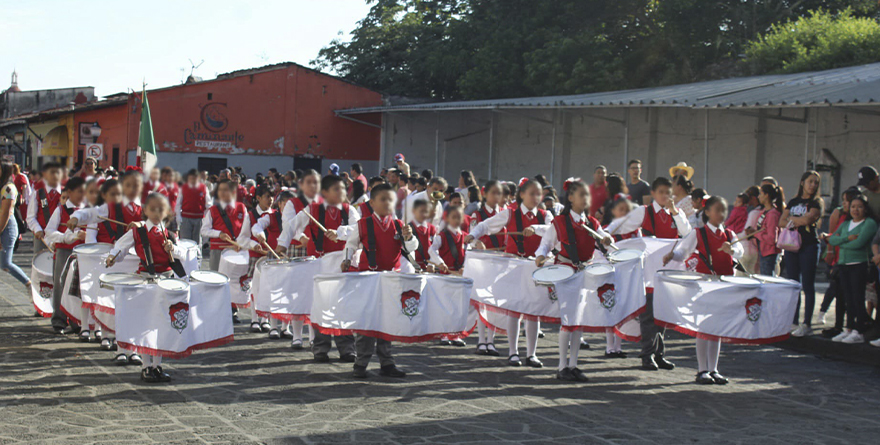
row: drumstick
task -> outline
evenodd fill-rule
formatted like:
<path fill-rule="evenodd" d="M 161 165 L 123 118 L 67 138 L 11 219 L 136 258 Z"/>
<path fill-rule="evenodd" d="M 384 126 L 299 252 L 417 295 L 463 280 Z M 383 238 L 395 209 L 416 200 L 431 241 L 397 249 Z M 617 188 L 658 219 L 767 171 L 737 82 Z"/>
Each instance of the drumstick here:
<path fill-rule="evenodd" d="M 318 227 L 321 230 L 325 233 L 329 231 L 327 229 L 319 222 L 307 211 L 305 213 Z"/>
<path fill-rule="evenodd" d="M 262 253 L 261 251 L 256 249 L 257 248 L 246 248 L 236 243 L 234 244 L 228 244 L 220 247 L 226 248 L 230 248 L 237 247 L 241 250 L 252 251 L 258 253 Z"/>
<path fill-rule="evenodd" d="M 450 274 L 461 275 L 464 273 L 461 271 L 457 271 L 449 270 L 448 271 Z M 432 265 L 438 268 L 440 267 L 440 265 L 436 263 L 430 261 L 426 261 L 427 263 Z"/>
<path fill-rule="evenodd" d="M 603 240 L 603 237 L 588 226 L 584 225 L 586 226 L 583 226 L 591 236 L 595 238 L 596 240 L 601 241 Z M 612 243 L 607 246 L 610 247 L 615 250 L 615 251 L 620 249 L 612 242 Z"/>
<path fill-rule="evenodd" d="M 281 259 L 281 257 L 264 241 L 262 241 L 261 244 L 264 247 L 277 259 Z"/>
<path fill-rule="evenodd" d="M 118 225 L 125 226 L 127 227 L 129 224 L 115 220 L 100 216 L 97 217 L 100 219 L 109 222 L 114 223 Z"/>
<path fill-rule="evenodd" d="M 763 231 L 765 227 L 762 227 L 762 228 L 756 231 L 751 234 L 730 243 L 731 245 L 736 244 L 749 239 L 755 235 Z M 717 249 L 719 252 L 723 249 L 719 248 Z"/>

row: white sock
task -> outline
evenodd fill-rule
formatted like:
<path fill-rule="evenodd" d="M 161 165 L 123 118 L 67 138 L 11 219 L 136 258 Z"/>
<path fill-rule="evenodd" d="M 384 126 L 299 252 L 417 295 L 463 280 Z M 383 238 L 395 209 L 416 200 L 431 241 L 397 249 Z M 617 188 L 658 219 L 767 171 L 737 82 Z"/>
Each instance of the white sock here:
<path fill-rule="evenodd" d="M 486 339 L 487 334 L 487 330 L 486 326 L 481 322 L 483 321 L 478 321 L 477 325 L 478 335 L 478 344 L 486 343 L 485 339 Z"/>
<path fill-rule="evenodd" d="M 614 339 L 616 336 L 613 332 L 613 328 L 606 328 L 605 332 L 606 336 L 606 353 L 609 353 L 614 352 Z"/>
<path fill-rule="evenodd" d="M 568 366 L 568 356 L 570 345 L 570 340 L 572 336 L 572 333 L 562 329 L 560 329 L 559 336 L 559 361 L 558 370 L 562 370 Z"/>
<path fill-rule="evenodd" d="M 571 333 L 570 338 L 569 357 L 568 368 L 576 368 L 577 364 L 580 347 L 581 333 L 582 331 L 578 330 Z"/>
<path fill-rule="evenodd" d="M 87 308 L 84 304 L 81 308 L 81 326 L 82 330 L 90 330 L 91 318 L 91 313 L 88 307 Z"/>
<path fill-rule="evenodd" d="M 276 329 L 277 331 L 279 324 L 277 319 L 270 317 L 269 320 L 271 330 L 272 329 Z"/>
<path fill-rule="evenodd" d="M 303 323 L 304 324 L 303 320 L 296 319 L 291 321 L 290 326 L 290 330 L 294 339 L 302 340 Z"/>
<path fill-rule="evenodd" d="M 159 356 L 153 356 L 152 359 L 153 367 L 157 367 L 161 365 L 161 357 Z"/>
<path fill-rule="evenodd" d="M 258 316 L 256 312 L 255 305 L 252 301 L 249 309 L 250 309 L 251 318 L 251 322 L 260 322 L 260 318 Z"/>
<path fill-rule="evenodd" d="M 695 347 L 698 364 L 698 372 L 702 373 L 703 372 L 708 370 L 708 354 L 707 345 L 708 341 L 703 339 L 697 338 Z"/>
<path fill-rule="evenodd" d="M 152 356 L 148 355 L 144 355 L 140 358 L 142 358 L 142 368 L 148 368 L 152 367 Z"/>
<path fill-rule="evenodd" d="M 717 368 L 720 352 L 720 341 L 706 341 L 707 357 L 707 370 L 711 372 L 717 372 Z"/>
<path fill-rule="evenodd" d="M 527 351 L 527 356 L 534 356 L 536 353 L 537 339 L 538 341 L 537 332 L 540 324 L 536 321 L 532 321 L 526 320 L 526 329 Z"/>
<path fill-rule="evenodd" d="M 514 317 L 510 316 L 512 317 L 508 317 L 507 329 L 507 333 L 509 348 L 509 354 L 510 356 L 518 354 L 518 344 L 520 328 L 520 320 L 518 317 Z"/>
<path fill-rule="evenodd" d="M 496 337 L 496 332 L 494 328 L 489 328 L 487 327 L 486 339 L 485 343 L 490 343 L 488 344 L 494 343 L 495 335 Z"/>

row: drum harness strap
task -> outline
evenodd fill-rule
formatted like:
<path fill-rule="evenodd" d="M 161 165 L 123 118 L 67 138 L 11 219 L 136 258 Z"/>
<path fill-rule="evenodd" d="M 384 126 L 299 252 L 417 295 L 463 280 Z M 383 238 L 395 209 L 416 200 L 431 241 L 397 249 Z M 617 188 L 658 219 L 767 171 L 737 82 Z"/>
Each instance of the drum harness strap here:
<path fill-rule="evenodd" d="M 428 258 L 428 256 L 425 249 L 424 243 L 420 242 L 418 248 L 418 252 L 421 256 L 423 262 L 427 262 Z M 417 227 L 415 223 L 416 222 L 410 222 L 410 225 L 413 231 L 414 236 L 417 236 Z"/>
<path fill-rule="evenodd" d="M 514 213 L 513 218 L 514 216 L 515 226 L 518 232 L 522 233 L 524 229 L 523 218 L 523 214 L 521 209 L 517 208 Z M 522 257 L 525 253 L 524 242 L 524 236 L 521 234 L 513 237 L 517 247 L 518 254 Z"/>
<path fill-rule="evenodd" d="M 648 216 L 650 220 L 651 225 L 651 229 L 648 234 L 648 236 L 656 236 L 656 231 L 655 212 L 652 204 L 647 206 L 647 210 Z M 677 228 L 674 218 L 672 218 L 672 227 Z M 672 216 L 670 213 L 670 217 Z"/>
<path fill-rule="evenodd" d="M 148 232 L 145 226 L 136 228 L 141 245 L 144 252 L 144 267 L 150 275 L 156 275 L 156 271 L 149 239 Z M 172 258 L 170 265 L 173 272 L 180 278 L 185 277 L 186 273 L 180 260 Z M 172 237 L 167 237 L 171 242 L 176 245 L 176 240 Z"/>
<path fill-rule="evenodd" d="M 323 250 L 324 240 L 326 236 L 325 234 L 318 235 L 314 235 L 314 228 L 313 230 L 313 237 L 316 249 L 319 254 L 323 254 Z M 317 218 L 321 225 L 326 227 L 325 218 L 326 220 L 326 211 L 325 206 L 322 204 L 318 206 L 318 218 Z M 340 212 L 342 217 L 342 226 L 348 226 L 349 216 L 348 212 L 341 208 Z"/>
<path fill-rule="evenodd" d="M 370 270 L 377 270 L 378 267 L 376 258 L 377 248 L 376 242 L 374 222 L 371 216 L 367 221 L 367 232 L 368 244 L 370 245 L 365 247 Z"/>
<path fill-rule="evenodd" d="M 40 202 L 40 204 L 44 219 L 47 224 L 51 216 L 49 207 L 48 202 L 46 190 L 45 188 L 38 189 L 38 195 Z"/>
<path fill-rule="evenodd" d="M 499 238 L 495 235 L 489 235 L 490 240 L 493 248 L 497 248 L 501 247 Z M 481 208 L 479 211 L 481 221 L 484 221 L 490 218 L 485 208 Z"/>
<path fill-rule="evenodd" d="M 451 232 L 447 228 L 444 232 L 445 240 L 447 244 L 453 258 L 453 262 L 454 270 L 459 270 L 462 266 L 462 261 L 458 247 L 455 242 L 454 238 Z"/>
<path fill-rule="evenodd" d="M 126 227 L 113 223 L 109 221 L 104 221 L 103 223 L 105 228 L 114 240 L 114 241 L 118 241 L 125 233 Z M 110 219 L 117 219 L 124 222 L 124 217 L 122 211 L 122 205 L 119 203 L 114 204 L 115 218 Z M 108 214 L 109 212 L 109 206 L 108 208 Z"/>
<path fill-rule="evenodd" d="M 565 214 L 564 217 L 566 231 L 568 242 L 563 244 L 566 254 L 571 262 L 576 267 L 580 265 L 580 261 L 577 248 L 574 227 L 572 223 L 572 218 L 570 214 Z"/>
<path fill-rule="evenodd" d="M 222 208 L 218 203 L 216 206 L 223 222 L 226 227 L 230 233 L 230 237 L 234 238 L 237 236 L 234 232 L 234 228 L 226 209 Z"/>

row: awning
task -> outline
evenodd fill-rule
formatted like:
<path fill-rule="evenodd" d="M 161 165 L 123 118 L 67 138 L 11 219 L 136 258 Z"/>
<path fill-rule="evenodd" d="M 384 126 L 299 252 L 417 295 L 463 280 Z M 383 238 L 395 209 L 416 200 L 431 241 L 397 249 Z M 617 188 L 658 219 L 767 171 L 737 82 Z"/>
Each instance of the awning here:
<path fill-rule="evenodd" d="M 44 138 L 38 155 L 41 156 L 55 156 L 64 157 L 68 156 L 70 146 L 68 132 L 67 126 L 59 125 L 48 132 Z"/>

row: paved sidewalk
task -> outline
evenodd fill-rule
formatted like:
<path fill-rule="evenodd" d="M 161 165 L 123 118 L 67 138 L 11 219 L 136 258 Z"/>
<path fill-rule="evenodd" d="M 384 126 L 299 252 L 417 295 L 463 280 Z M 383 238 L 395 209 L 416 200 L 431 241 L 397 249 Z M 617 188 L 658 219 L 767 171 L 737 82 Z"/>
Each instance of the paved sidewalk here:
<path fill-rule="evenodd" d="M 110 355 L 96 346 L 52 335 L 47 320 L 34 318 L 30 299 L 7 273 L 0 276 L 0 443 L 182 443 L 359 444 L 514 443 L 616 443 L 620 444 L 741 443 L 874 443 L 880 435 L 880 372 L 875 367 L 822 359 L 769 346 L 723 346 L 720 367 L 733 381 L 727 386 L 697 386 L 693 381 L 695 362 L 692 339 L 670 334 L 670 357 L 679 367 L 670 373 L 637 371 L 638 359 L 610 360 L 601 359 L 604 336 L 589 335 L 595 349 L 583 351 L 580 365 L 592 379 L 585 385 L 560 384 L 552 378 L 557 338 L 551 333 L 539 343 L 539 354 L 550 368 L 537 370 L 504 366 L 504 358 L 474 357 L 472 349 L 419 344 L 394 348 L 400 365 L 412 374 L 402 382 L 378 377 L 365 382 L 350 379 L 350 364 L 311 364 L 309 352 L 292 352 L 285 341 L 267 341 L 264 336 L 247 333 L 245 324 L 236 328 L 236 341 L 229 346 L 196 353 L 188 359 L 165 362 L 176 381 L 166 386 L 149 386 L 139 383 L 137 369 L 112 366 Z M 25 244 L 16 262 L 29 264 L 30 244 Z M 499 350 L 507 350 L 504 338 L 498 338 Z M 623 348 L 634 355 L 635 347 L 626 343 Z"/>

